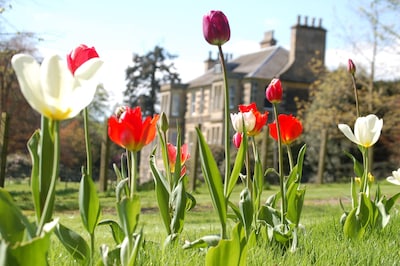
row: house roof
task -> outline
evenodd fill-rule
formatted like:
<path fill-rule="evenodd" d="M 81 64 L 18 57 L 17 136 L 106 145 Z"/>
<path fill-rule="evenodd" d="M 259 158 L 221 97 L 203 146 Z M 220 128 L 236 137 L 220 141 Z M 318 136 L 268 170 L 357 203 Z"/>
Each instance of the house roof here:
<path fill-rule="evenodd" d="M 271 46 L 273 47 L 268 47 L 256 52 L 243 55 L 237 58 L 232 60 L 227 63 L 228 75 L 236 74 L 241 76 L 244 78 L 252 78 L 271 79 L 279 75 L 289 62 L 289 51 L 279 46 Z M 216 71 L 216 67 L 220 67 L 218 63 L 216 66 L 210 69 L 197 78 L 189 82 L 189 87 L 194 87 L 210 85 L 214 81 L 221 78 L 221 72 Z"/>

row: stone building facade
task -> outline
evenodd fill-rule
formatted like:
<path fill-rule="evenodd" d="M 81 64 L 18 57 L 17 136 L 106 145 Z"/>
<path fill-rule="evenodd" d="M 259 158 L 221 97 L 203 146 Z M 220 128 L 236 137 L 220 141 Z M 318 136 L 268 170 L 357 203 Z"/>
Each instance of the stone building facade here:
<path fill-rule="evenodd" d="M 259 110 L 271 111 L 272 107 L 265 97 L 265 88 L 275 76 L 280 79 L 284 88 L 284 94 L 281 111 L 287 113 L 296 113 L 295 97 L 304 99 L 308 97 L 308 91 L 311 84 L 317 77 L 313 68 L 317 65 L 324 66 L 325 60 L 326 38 L 326 31 L 322 26 L 322 19 L 317 22 L 314 18 L 309 21 L 307 17 L 302 18 L 298 16 L 296 24 L 291 27 L 291 36 L 290 51 L 278 45 L 273 31 L 265 32 L 260 44 L 260 50 L 234 58 L 231 54 L 225 55 L 227 66 L 227 73 L 230 98 L 230 111 L 237 112 L 237 104 L 247 104 L 255 102 Z M 211 52 L 205 62 L 205 72 L 186 84 L 166 84 L 161 87 L 160 94 L 160 110 L 166 114 L 170 122 L 169 137 L 170 142 L 174 142 L 179 130 L 182 136 L 182 141 L 191 145 L 195 142 L 196 134 L 195 127 L 200 127 L 203 134 L 209 144 L 223 145 L 224 127 L 223 128 L 224 92 L 223 78 L 218 56 L 213 58 Z M 142 174 L 147 175 L 148 171 L 144 169 Z"/>

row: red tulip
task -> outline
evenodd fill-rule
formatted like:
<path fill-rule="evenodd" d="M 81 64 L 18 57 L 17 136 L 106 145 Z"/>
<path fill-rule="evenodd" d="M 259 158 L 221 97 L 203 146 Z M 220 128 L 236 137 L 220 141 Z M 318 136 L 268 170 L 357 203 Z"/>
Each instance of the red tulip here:
<path fill-rule="evenodd" d="M 111 140 L 118 145 L 130 151 L 137 151 L 141 150 L 144 146 L 148 144 L 154 140 L 156 133 L 156 124 L 160 115 L 155 115 L 152 119 L 149 115 L 143 121 L 142 116 L 141 108 L 139 107 L 132 108 L 128 107 L 122 107 L 117 110 L 117 113 L 111 116 L 108 121 L 108 134 Z"/>
<path fill-rule="evenodd" d="M 266 123 L 268 119 L 268 113 L 266 110 L 263 114 L 258 111 L 255 103 L 252 103 L 248 105 L 239 105 L 239 111 L 243 113 L 250 112 L 252 112 L 254 115 L 256 119 L 255 125 L 253 129 L 247 133 L 250 136 L 258 135 L 261 131 L 263 127 Z"/>
<path fill-rule="evenodd" d="M 230 40 L 230 30 L 229 23 L 227 18 L 222 11 L 216 11 L 212 10 L 207 14 L 203 16 L 203 35 L 207 42 L 213 45 L 221 45 Z"/>
<path fill-rule="evenodd" d="M 302 133 L 303 129 L 301 122 L 296 118 L 291 115 L 281 114 L 278 116 L 280 128 L 281 138 L 282 143 L 288 145 L 298 138 Z M 276 121 L 270 124 L 269 125 L 269 130 L 270 136 L 276 140 L 278 140 L 277 130 L 276 125 Z"/>
<path fill-rule="evenodd" d="M 67 61 L 68 67 L 73 75 L 77 69 L 84 63 L 89 60 L 93 58 L 98 58 L 99 56 L 94 47 L 90 48 L 87 46 L 83 44 L 81 44 L 67 55 Z"/>
<path fill-rule="evenodd" d="M 275 78 L 273 78 L 266 90 L 266 97 L 269 102 L 274 103 L 280 103 L 282 100 L 282 96 L 283 92 L 281 82 L 279 79 Z"/>
<path fill-rule="evenodd" d="M 175 168 L 177 153 L 177 147 L 170 143 L 168 143 L 167 146 L 169 163 L 170 165 L 170 171 L 172 174 L 175 170 Z M 186 168 L 184 165 L 186 161 L 190 158 L 190 155 L 188 151 L 188 146 L 187 144 L 183 144 L 181 147 L 181 154 L 180 162 L 182 167 L 181 170 L 181 176 L 185 174 L 186 170 Z"/>

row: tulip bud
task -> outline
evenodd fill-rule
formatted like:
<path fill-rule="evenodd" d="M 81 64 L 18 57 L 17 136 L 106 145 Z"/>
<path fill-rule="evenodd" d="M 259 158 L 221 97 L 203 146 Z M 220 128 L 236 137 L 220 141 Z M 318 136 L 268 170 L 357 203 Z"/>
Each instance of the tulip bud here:
<path fill-rule="evenodd" d="M 67 55 L 67 61 L 68 67 L 70 70 L 73 75 L 78 67 L 79 68 L 83 63 L 84 63 L 90 59 L 94 58 L 98 58 L 99 56 L 94 47 L 91 48 L 83 44 L 81 44 Z"/>
<path fill-rule="evenodd" d="M 275 78 L 274 77 L 266 89 L 266 97 L 269 102 L 274 103 L 280 103 L 282 99 L 282 94 L 283 94 L 281 82 L 279 79 Z"/>
<path fill-rule="evenodd" d="M 242 140 L 242 133 L 236 132 L 233 137 L 233 143 L 236 148 L 239 148 Z"/>
<path fill-rule="evenodd" d="M 168 128 L 169 128 L 169 124 L 168 119 L 165 113 L 163 112 L 161 115 L 161 129 L 164 133 L 167 132 Z"/>
<path fill-rule="evenodd" d="M 354 63 L 351 59 L 348 59 L 348 72 L 353 75 L 354 75 L 356 71 L 356 67 Z"/>
<path fill-rule="evenodd" d="M 230 40 L 230 29 L 227 17 L 226 17 L 222 11 L 216 11 L 212 10 L 207 14 L 203 16 L 203 34 L 206 41 L 212 45 L 221 45 Z"/>

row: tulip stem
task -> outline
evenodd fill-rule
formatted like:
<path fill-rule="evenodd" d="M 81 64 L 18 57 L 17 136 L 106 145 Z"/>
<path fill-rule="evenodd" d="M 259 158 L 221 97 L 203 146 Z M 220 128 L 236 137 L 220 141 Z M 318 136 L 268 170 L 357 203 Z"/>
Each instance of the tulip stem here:
<path fill-rule="evenodd" d="M 127 153 L 130 161 L 130 170 L 131 168 L 130 175 L 130 198 L 133 198 L 134 194 L 137 192 L 137 152 L 135 151 L 131 151 Z"/>
<path fill-rule="evenodd" d="M 228 186 L 231 172 L 230 165 L 230 115 L 229 92 L 227 76 L 226 65 L 224 58 L 224 55 L 222 49 L 222 45 L 218 45 L 219 55 L 221 65 L 223 74 L 224 88 L 224 123 L 225 157 L 225 168 L 224 191 L 224 195 L 226 203 L 228 202 Z M 222 232 L 221 234 L 223 239 L 227 239 L 226 232 L 226 225 L 222 225 Z"/>
<path fill-rule="evenodd" d="M 358 94 L 356 86 L 356 79 L 354 74 L 351 74 L 352 79 L 352 83 L 354 91 L 355 97 L 355 101 L 356 107 L 357 117 L 360 117 L 359 105 L 358 100 Z"/>
<path fill-rule="evenodd" d="M 289 164 L 290 168 L 290 172 L 292 171 L 294 166 L 293 163 L 293 157 L 290 145 L 288 145 L 290 144 L 286 145 L 288 157 Z"/>
<path fill-rule="evenodd" d="M 281 220 L 282 224 L 285 224 L 285 214 L 287 209 L 286 204 L 286 197 L 283 170 L 283 163 L 282 144 L 280 128 L 280 125 L 278 117 L 277 103 L 273 103 L 274 117 L 275 115 L 277 134 L 278 154 L 278 169 L 280 185 L 281 199 Z"/>
<path fill-rule="evenodd" d="M 86 148 L 86 152 L 87 164 L 86 168 L 84 172 L 88 177 L 92 178 L 92 165 L 91 146 L 89 132 L 89 123 L 88 110 L 86 106 L 83 110 L 84 126 L 85 142 Z"/>
<path fill-rule="evenodd" d="M 44 120 L 50 125 L 47 127 L 42 126 L 42 130 L 49 130 L 51 135 L 50 137 L 53 139 L 53 162 L 52 169 L 50 177 L 51 178 L 44 205 L 41 215 L 36 234 L 38 237 L 41 234 L 45 223 L 48 222 L 47 219 L 51 219 L 53 209 L 49 206 L 53 206 L 52 202 L 54 201 L 55 193 L 56 182 L 59 174 L 59 164 L 60 150 L 59 127 L 59 121 L 48 119 L 49 120 Z M 41 152 L 40 156 L 43 156 L 44 147 L 41 147 Z M 47 135 L 42 132 L 41 138 L 43 138 L 43 135 Z M 41 176 L 42 179 L 46 177 Z"/>
<path fill-rule="evenodd" d="M 368 148 L 363 147 L 362 150 L 363 159 L 364 165 L 364 170 L 362 178 L 362 192 L 363 192 L 368 196 L 369 196 L 368 179 L 369 163 Z"/>

